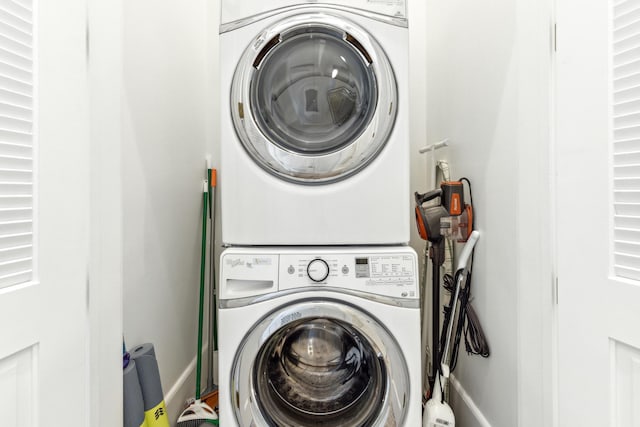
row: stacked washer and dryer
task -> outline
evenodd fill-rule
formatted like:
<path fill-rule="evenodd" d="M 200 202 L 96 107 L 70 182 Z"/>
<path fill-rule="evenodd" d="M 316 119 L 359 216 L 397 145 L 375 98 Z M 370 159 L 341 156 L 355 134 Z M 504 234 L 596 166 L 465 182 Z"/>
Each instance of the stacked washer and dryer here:
<path fill-rule="evenodd" d="M 382 426 L 417 426 L 421 424 L 420 316 L 417 255 L 408 245 L 410 215 L 408 100 L 408 38 L 406 0 L 242 0 L 222 0 L 220 35 L 221 112 L 221 173 L 222 239 L 226 248 L 220 259 L 219 316 L 219 370 L 220 420 L 225 427 Z"/>

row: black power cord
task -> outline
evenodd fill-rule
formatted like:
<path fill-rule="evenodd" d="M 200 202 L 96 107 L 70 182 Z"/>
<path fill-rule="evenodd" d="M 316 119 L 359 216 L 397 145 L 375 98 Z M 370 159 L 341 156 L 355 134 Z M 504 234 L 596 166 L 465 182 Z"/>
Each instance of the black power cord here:
<path fill-rule="evenodd" d="M 453 372 L 457 364 L 459 349 L 462 334 L 464 331 L 465 343 L 465 349 L 468 354 L 472 354 L 479 355 L 486 358 L 490 356 L 490 349 L 478 317 L 470 302 L 470 292 L 471 272 L 469 271 L 459 295 L 460 305 L 459 313 L 457 319 L 451 319 L 451 307 L 454 305 L 452 300 L 449 305 L 444 307 L 444 319 L 442 332 L 440 342 L 440 347 L 444 348 L 446 337 L 446 332 L 450 321 L 455 321 L 455 335 L 451 344 L 452 345 L 450 367 L 450 371 Z M 455 278 L 448 274 L 444 276 L 444 288 L 451 293 L 451 299 L 455 290 L 455 284 L 463 270 L 459 270 L 456 274 Z"/>
<path fill-rule="evenodd" d="M 468 320 L 466 329 L 465 330 L 465 346 L 467 353 L 480 355 L 485 358 L 489 357 L 490 351 L 486 338 L 477 315 L 470 301 L 466 306 L 466 316 Z M 467 183 L 469 190 L 469 197 L 471 206 L 473 206 L 473 200 L 471 183 L 469 179 L 464 177 L 459 180 Z M 469 272 L 467 288 L 468 288 L 466 299 L 470 299 L 471 271 L 471 266 Z M 475 213 L 472 217 L 472 230 L 475 230 L 475 220 L 476 216 Z M 472 252 L 471 265 L 473 264 L 473 254 Z"/>
<path fill-rule="evenodd" d="M 470 302 L 467 306 L 466 312 L 467 320 L 465 332 L 465 348 L 468 354 L 476 354 L 486 358 L 490 356 L 490 349 L 477 315 Z"/>

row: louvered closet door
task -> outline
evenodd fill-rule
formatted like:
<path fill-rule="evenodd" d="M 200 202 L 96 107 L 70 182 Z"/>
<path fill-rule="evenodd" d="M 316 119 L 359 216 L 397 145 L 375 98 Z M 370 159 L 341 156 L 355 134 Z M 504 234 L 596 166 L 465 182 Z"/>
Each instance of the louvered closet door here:
<path fill-rule="evenodd" d="M 33 267 L 33 192 L 34 114 L 33 23 L 32 12 L 22 4 L 5 1 L 0 11 L 0 289 L 6 287 L 31 280 Z"/>
<path fill-rule="evenodd" d="M 640 427 L 640 0 L 614 0 L 604 1 L 558 0 L 556 146 L 557 185 L 556 190 L 558 294 L 558 426 L 598 426 Z"/>
<path fill-rule="evenodd" d="M 613 153 L 614 225 L 614 254 L 615 276 L 636 280 L 640 280 L 640 1 L 626 1 L 617 6 L 614 11 L 612 42 L 612 116 L 613 138 L 612 149 Z"/>
<path fill-rule="evenodd" d="M 0 427 L 88 426 L 87 417 L 87 285 L 89 193 L 89 143 L 86 41 L 86 2 L 77 0 L 0 0 Z"/>

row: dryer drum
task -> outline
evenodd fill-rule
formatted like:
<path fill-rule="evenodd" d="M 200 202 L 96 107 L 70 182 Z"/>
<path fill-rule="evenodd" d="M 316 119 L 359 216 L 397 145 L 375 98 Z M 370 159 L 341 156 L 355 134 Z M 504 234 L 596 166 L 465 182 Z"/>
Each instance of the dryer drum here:
<path fill-rule="evenodd" d="M 269 425 L 281 427 L 322 426 L 369 426 L 379 415 L 386 391 L 386 371 L 383 361 L 365 337 L 350 325 L 331 318 L 314 318 L 301 320 L 282 327 L 260 349 L 254 366 L 253 380 L 257 402 Z"/>

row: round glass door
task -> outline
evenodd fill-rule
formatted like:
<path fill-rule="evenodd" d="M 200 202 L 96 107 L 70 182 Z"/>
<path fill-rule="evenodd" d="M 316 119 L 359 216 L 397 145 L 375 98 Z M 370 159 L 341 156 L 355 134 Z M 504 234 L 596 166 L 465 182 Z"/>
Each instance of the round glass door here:
<path fill-rule="evenodd" d="M 354 46 L 344 41 L 342 33 L 321 27 L 305 27 L 290 34 L 273 48 L 264 59 L 255 73 L 251 88 L 251 111 L 260 130 L 271 142 L 286 150 L 301 154 L 327 154 L 347 146 L 361 134 L 370 122 L 376 107 L 377 95 L 376 77 L 366 60 Z"/>
<path fill-rule="evenodd" d="M 335 300 L 313 299 L 282 307 L 269 314 L 254 326 L 244 339 L 236 355 L 232 369 L 231 394 L 238 424 L 277 427 L 386 427 L 403 425 L 409 393 L 409 379 L 405 360 L 395 339 L 376 319 L 352 306 Z"/>
<path fill-rule="evenodd" d="M 284 327 L 271 336 L 258 353 L 253 372 L 256 399 L 270 426 L 306 426 L 329 425 L 361 426 L 370 425 L 380 412 L 379 402 L 383 401 L 386 390 L 386 375 L 383 362 L 379 359 L 375 350 L 365 337 L 352 327 L 334 319 L 318 318 L 298 321 Z"/>
<path fill-rule="evenodd" d="M 395 121 L 397 98 L 395 79 L 390 64 L 381 48 L 372 37 L 356 25 L 341 18 L 325 13 L 308 13 L 291 17 L 262 32 L 250 45 L 237 67 L 232 86 L 231 112 L 239 139 L 250 156 L 264 169 L 281 178 L 300 183 L 320 183 L 333 182 L 350 176 L 373 160 L 386 143 Z"/>

